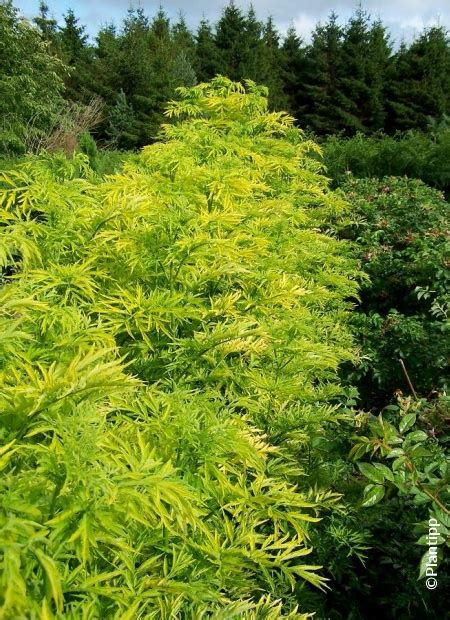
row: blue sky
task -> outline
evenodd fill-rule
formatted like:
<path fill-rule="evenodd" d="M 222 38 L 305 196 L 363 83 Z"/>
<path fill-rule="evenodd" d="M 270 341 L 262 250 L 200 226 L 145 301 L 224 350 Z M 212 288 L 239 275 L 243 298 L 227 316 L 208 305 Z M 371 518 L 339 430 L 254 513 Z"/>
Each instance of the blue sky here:
<path fill-rule="evenodd" d="M 72 8 L 82 23 L 88 26 L 88 32 L 94 34 L 100 25 L 113 21 L 119 25 L 129 6 L 143 6 L 147 14 L 152 16 L 161 4 L 168 14 L 173 17 L 182 12 L 190 26 L 194 27 L 204 15 L 214 23 L 227 0 L 197 0 L 193 2 L 182 0 L 171 0 L 152 2 L 145 0 L 139 2 L 127 0 L 46 0 L 56 19 L 60 20 L 68 8 Z M 365 0 L 361 5 L 374 17 L 381 17 L 398 43 L 401 38 L 409 40 L 426 26 L 439 23 L 450 29 L 450 0 Z M 343 19 L 347 18 L 359 3 L 354 0 L 281 0 L 254 0 L 253 4 L 259 17 L 264 19 L 271 14 L 281 32 L 285 32 L 288 26 L 293 23 L 299 33 L 306 38 L 317 21 L 325 19 L 333 9 Z M 18 7 L 26 17 L 31 17 L 37 13 L 40 0 L 13 0 L 14 5 Z M 250 2 L 235 0 L 235 4 L 246 10 Z"/>

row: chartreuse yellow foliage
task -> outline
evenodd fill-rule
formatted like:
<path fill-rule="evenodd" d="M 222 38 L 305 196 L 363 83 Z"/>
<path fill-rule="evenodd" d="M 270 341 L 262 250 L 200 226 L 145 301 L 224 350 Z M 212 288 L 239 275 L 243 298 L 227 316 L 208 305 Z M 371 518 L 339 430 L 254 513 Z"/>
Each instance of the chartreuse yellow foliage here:
<path fill-rule="evenodd" d="M 308 534 L 322 505 L 333 501 L 333 493 L 306 489 L 292 455 L 307 450 L 309 440 L 336 416 L 328 401 L 340 392 L 334 372 L 340 362 L 351 357 L 349 334 L 345 326 L 349 299 L 356 291 L 354 267 L 343 244 L 325 232 L 345 213 L 345 203 L 328 189 L 318 162 L 309 155 L 318 146 L 304 139 L 288 115 L 267 112 L 266 91 L 249 82 L 245 88 L 221 77 L 180 93 L 180 100 L 169 105 L 167 114 L 178 121 L 163 128 L 162 141 L 129 158 L 122 173 L 100 180 L 89 170 L 81 154 L 71 162 L 55 156 L 33 160 L 1 177 L 0 394 L 0 617 L 5 619 L 304 618 L 293 587 L 304 579 L 322 588 L 324 583 L 317 566 L 308 564 Z"/>

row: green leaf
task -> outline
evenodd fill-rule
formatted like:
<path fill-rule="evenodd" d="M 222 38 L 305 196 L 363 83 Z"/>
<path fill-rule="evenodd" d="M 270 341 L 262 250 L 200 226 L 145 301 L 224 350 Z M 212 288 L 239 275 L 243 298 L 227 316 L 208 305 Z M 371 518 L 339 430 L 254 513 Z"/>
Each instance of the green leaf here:
<path fill-rule="evenodd" d="M 403 433 L 409 429 L 415 424 L 416 418 L 416 414 L 412 413 L 410 414 L 406 414 L 401 420 L 399 426 L 400 433 Z"/>
<path fill-rule="evenodd" d="M 423 431 L 419 430 L 408 434 L 406 437 L 405 441 L 407 441 L 410 443 L 415 443 L 424 441 L 428 439 L 428 435 Z"/>
<path fill-rule="evenodd" d="M 419 575 L 418 580 L 419 580 L 426 576 L 426 568 L 430 558 L 428 549 L 423 555 L 420 561 L 419 570 Z M 439 573 L 438 567 L 442 559 L 443 555 L 442 549 L 438 549 L 437 554 L 437 561 L 436 563 L 438 566 L 433 567 L 434 572 Z M 437 579 L 439 579 L 439 575 L 438 577 Z"/>
<path fill-rule="evenodd" d="M 413 501 L 414 505 L 422 505 L 428 503 L 432 501 L 430 497 L 424 493 L 419 492 L 415 494 Z"/>
<path fill-rule="evenodd" d="M 387 458 L 396 458 L 400 456 L 404 455 L 404 450 L 401 448 L 394 448 L 387 454 Z"/>
<path fill-rule="evenodd" d="M 444 512 L 440 509 L 436 507 L 435 507 L 431 516 L 433 516 L 441 523 L 445 526 L 449 528 L 450 528 L 450 515 Z"/>
<path fill-rule="evenodd" d="M 385 490 L 384 486 L 380 485 L 369 485 L 365 487 L 363 499 L 361 506 L 364 507 L 370 507 L 376 504 L 381 501 L 385 494 Z"/>
<path fill-rule="evenodd" d="M 408 454 L 413 457 L 432 457 L 432 452 L 426 448 L 423 444 L 417 444 L 408 449 Z M 432 463 L 425 468 L 425 473 L 429 473 L 436 467 L 436 463 Z"/>
<path fill-rule="evenodd" d="M 409 459 L 404 455 L 395 459 L 392 464 L 392 471 L 395 472 L 399 470 L 399 468 Z"/>
<path fill-rule="evenodd" d="M 418 545 L 424 546 L 428 546 L 430 545 L 427 534 L 423 534 L 416 543 Z M 446 538 L 439 534 L 439 535 L 436 536 L 436 545 L 441 545 L 445 543 L 446 542 Z"/>
<path fill-rule="evenodd" d="M 60 578 L 55 561 L 40 550 L 38 548 L 35 552 L 38 558 L 40 563 L 44 570 L 49 588 L 49 592 L 55 603 L 58 612 L 62 612 L 64 601 Z"/>
<path fill-rule="evenodd" d="M 419 573 L 418 580 L 419 580 L 425 577 L 426 573 L 426 569 L 429 558 L 429 554 L 428 549 L 422 556 L 420 561 L 419 568 Z"/>
<path fill-rule="evenodd" d="M 376 483 L 381 484 L 383 483 L 385 478 L 384 473 L 371 464 L 362 462 L 358 462 L 357 464 L 362 474 L 370 480 Z"/>
<path fill-rule="evenodd" d="M 392 482 L 394 481 L 394 476 L 392 471 L 386 465 L 379 463 L 374 463 L 374 466 L 382 472 L 385 478 L 386 479 Z"/>

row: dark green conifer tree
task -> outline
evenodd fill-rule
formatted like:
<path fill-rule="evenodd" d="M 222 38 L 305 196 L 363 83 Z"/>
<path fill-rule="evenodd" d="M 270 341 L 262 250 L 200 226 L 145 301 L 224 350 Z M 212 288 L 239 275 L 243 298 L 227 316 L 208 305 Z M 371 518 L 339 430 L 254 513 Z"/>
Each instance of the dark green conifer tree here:
<path fill-rule="evenodd" d="M 193 33 L 189 29 L 185 20 L 184 15 L 180 14 L 178 21 L 171 27 L 172 38 L 172 42 L 175 48 L 176 53 L 183 50 L 190 62 L 192 62 L 195 54 L 195 41 Z"/>
<path fill-rule="evenodd" d="M 37 27 L 40 32 L 42 39 L 47 42 L 54 46 L 56 45 L 57 34 L 58 30 L 57 26 L 57 22 L 54 18 L 49 16 L 49 7 L 44 0 L 40 0 L 39 7 L 39 12 L 38 16 L 34 17 L 33 20 Z"/>
<path fill-rule="evenodd" d="M 445 114 L 450 113 L 450 47 L 447 33 L 443 27 L 433 27 L 424 31 L 409 47 L 403 43 L 395 56 L 388 87 L 389 111 L 387 126 L 388 131 L 415 129 L 427 130 L 431 117 L 438 120 Z"/>
<path fill-rule="evenodd" d="M 342 128 L 346 134 L 351 134 L 357 131 L 369 132 L 383 129 L 386 115 L 385 94 L 385 86 L 391 55 L 391 48 L 388 35 L 385 28 L 380 21 L 371 23 L 368 15 L 359 8 L 350 19 L 344 31 L 342 47 L 342 72 L 340 89 L 342 96 L 345 124 Z"/>
<path fill-rule="evenodd" d="M 88 39 L 85 26 L 79 25 L 79 21 L 76 17 L 73 10 L 69 9 L 67 13 L 64 17 L 64 24 L 60 29 L 58 38 L 61 56 L 64 63 L 69 67 L 69 71 L 65 79 L 66 97 L 70 100 L 75 101 L 86 102 L 90 100 L 96 89 L 95 81 L 93 78 L 92 68 L 93 56 L 93 48 L 88 45 Z"/>
<path fill-rule="evenodd" d="M 297 34 L 292 24 L 288 29 L 281 48 L 281 76 L 283 87 L 283 91 L 287 99 L 287 109 L 295 118 L 299 118 L 302 105 L 302 95 L 304 86 L 305 76 L 306 50 L 301 39 Z"/>
<path fill-rule="evenodd" d="M 128 103 L 125 93 L 121 90 L 118 94 L 115 102 L 109 111 L 106 133 L 113 146 L 120 149 L 130 149 L 135 148 L 139 141 L 139 137 L 136 125 L 136 118 L 132 107 Z"/>
<path fill-rule="evenodd" d="M 215 37 L 210 23 L 206 20 L 202 19 L 197 30 L 195 37 L 195 51 L 194 68 L 199 82 L 207 82 L 220 72 L 221 66 L 218 49 L 215 43 Z"/>
<path fill-rule="evenodd" d="M 142 8 L 130 8 L 124 21 L 122 34 L 120 38 L 121 53 L 119 58 L 120 62 L 119 71 L 119 84 L 122 89 L 128 102 L 132 107 L 135 113 L 135 127 L 138 144 L 142 145 L 148 143 L 154 136 L 157 130 L 153 121 L 154 101 L 152 96 L 154 85 L 154 77 L 150 43 L 150 26 L 149 21 Z"/>
<path fill-rule="evenodd" d="M 172 67 L 170 77 L 172 87 L 184 86 L 191 87 L 197 83 L 197 78 L 195 70 L 195 40 L 193 35 L 187 26 L 184 16 L 180 15 L 179 19 L 173 26 L 171 30 L 173 54 Z"/>
<path fill-rule="evenodd" d="M 299 111 L 299 119 L 300 126 L 309 128 L 319 134 L 330 134 L 342 131 L 345 126 L 345 119 L 344 100 L 341 90 L 341 82 L 343 71 L 342 45 L 343 37 L 343 29 L 337 22 L 337 15 L 332 13 L 325 24 L 319 23 L 314 30 L 311 43 L 307 50 L 302 95 L 302 104 Z"/>
<path fill-rule="evenodd" d="M 245 17 L 244 24 L 244 31 L 242 37 L 242 55 L 240 63 L 240 68 L 241 78 L 246 79 L 251 79 L 259 83 L 265 83 L 264 80 L 266 77 L 262 60 L 264 52 L 264 47 L 263 32 L 264 28 L 262 23 L 258 20 L 253 6 L 251 5 Z"/>
<path fill-rule="evenodd" d="M 342 45 L 340 53 L 341 57 L 339 81 L 339 90 L 341 101 L 341 109 L 343 113 L 341 128 L 347 134 L 352 134 L 358 131 L 364 131 L 369 113 L 368 108 L 370 104 L 370 96 L 367 78 L 367 56 L 369 52 L 369 20 L 367 14 L 359 8 L 350 19 L 343 32 Z"/>
<path fill-rule="evenodd" d="M 102 27 L 99 31 L 96 38 L 95 57 L 93 68 L 94 77 L 97 89 L 97 93 L 104 99 L 107 104 L 113 104 L 117 96 L 117 91 L 121 84 L 120 68 L 123 64 L 121 57 L 123 51 L 121 46 L 121 42 L 114 24 L 109 24 Z"/>
<path fill-rule="evenodd" d="M 387 87 L 392 65 L 392 46 L 389 34 L 381 21 L 377 20 L 372 24 L 369 34 L 369 39 L 368 54 L 366 60 L 366 78 L 369 89 L 369 99 L 367 113 L 365 122 L 367 130 L 372 131 L 382 130 L 385 128 L 387 113 Z"/>
<path fill-rule="evenodd" d="M 269 87 L 269 104 L 272 109 L 280 110 L 285 109 L 288 105 L 288 99 L 283 90 L 282 71 L 283 54 L 280 45 L 280 36 L 274 24 L 273 20 L 270 16 L 264 25 L 263 32 L 263 44 L 261 52 L 260 66 L 261 82 Z"/>
<path fill-rule="evenodd" d="M 174 67 L 175 55 L 169 18 L 162 8 L 160 8 L 151 22 L 149 32 L 149 53 L 151 72 L 151 87 L 149 91 L 151 115 L 150 116 L 150 128 L 149 141 L 156 139 L 159 129 L 160 124 L 165 121 L 163 113 L 166 103 L 174 96 Z"/>
<path fill-rule="evenodd" d="M 86 48 L 88 38 L 85 26 L 79 25 L 79 20 L 76 18 L 73 10 L 69 9 L 67 13 L 64 17 L 64 24 L 60 31 L 60 38 L 62 51 L 65 60 L 68 65 L 73 66 L 83 53 Z"/>
<path fill-rule="evenodd" d="M 246 19 L 241 10 L 231 1 L 223 10 L 222 14 L 216 26 L 215 42 L 218 51 L 219 65 L 219 72 L 233 80 L 239 81 L 243 78 L 242 73 L 244 61 L 248 47 L 246 44 Z"/>
<path fill-rule="evenodd" d="M 122 34 L 120 38 L 121 47 L 120 64 L 120 76 L 122 88 L 127 96 L 134 96 L 135 93 L 143 93 L 147 87 L 152 77 L 152 73 L 149 50 L 149 22 L 141 7 L 137 9 L 131 8 L 128 12 L 123 24 Z"/>

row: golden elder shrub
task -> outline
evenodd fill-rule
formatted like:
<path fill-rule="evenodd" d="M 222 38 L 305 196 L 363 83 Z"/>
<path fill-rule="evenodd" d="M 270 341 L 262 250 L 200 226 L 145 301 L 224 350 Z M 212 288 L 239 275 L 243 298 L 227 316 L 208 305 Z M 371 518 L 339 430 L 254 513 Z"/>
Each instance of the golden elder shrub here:
<path fill-rule="evenodd" d="M 302 618 L 293 590 L 300 579 L 323 587 L 323 577 L 302 557 L 309 553 L 308 530 L 320 507 L 335 499 L 330 490 L 307 490 L 295 460 L 336 416 L 330 400 L 340 393 L 335 368 L 352 354 L 346 322 L 350 297 L 356 292 L 356 272 L 345 245 L 326 230 L 345 215 L 345 203 L 328 188 L 317 161 L 309 154 L 318 147 L 305 139 L 287 114 L 267 112 L 267 90 L 250 82 L 245 87 L 220 77 L 207 84 L 180 90 L 180 100 L 169 105 L 167 114 L 178 122 L 164 126 L 161 141 L 128 158 L 122 173 L 97 179 L 81 154 L 70 161 L 61 156 L 41 157 L 1 176 L 0 397 L 0 572 L 0 609 L 3 618 Z"/>

